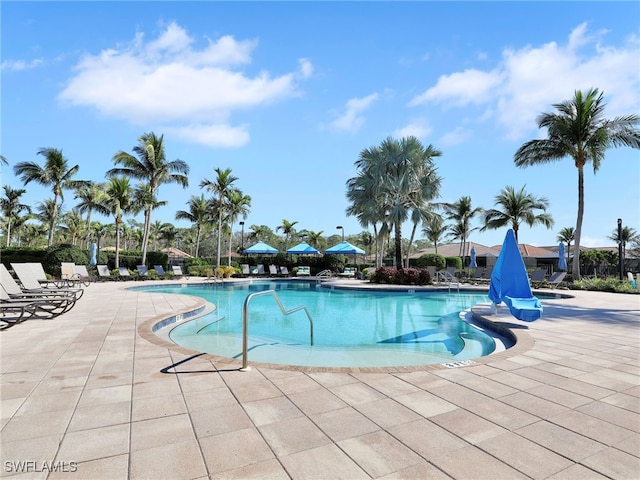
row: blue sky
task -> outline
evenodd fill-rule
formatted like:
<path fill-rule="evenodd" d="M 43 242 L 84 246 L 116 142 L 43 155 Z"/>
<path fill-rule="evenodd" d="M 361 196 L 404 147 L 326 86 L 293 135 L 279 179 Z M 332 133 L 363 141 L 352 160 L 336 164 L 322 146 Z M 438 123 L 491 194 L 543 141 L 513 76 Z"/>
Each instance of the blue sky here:
<path fill-rule="evenodd" d="M 337 225 L 344 225 L 347 236 L 362 231 L 354 217 L 346 217 L 345 182 L 355 174 L 354 163 L 363 149 L 378 145 L 386 138 L 413 135 L 444 153 L 436 162 L 443 181 L 440 201 L 453 202 L 465 194 L 471 196 L 474 206 L 492 208 L 496 194 L 509 185 L 549 199 L 554 229 L 521 227 L 520 242 L 552 246 L 561 227 L 575 226 L 577 207 L 577 172 L 571 160 L 519 170 L 513 163 L 513 154 L 526 141 L 544 136 L 535 123 L 539 113 L 553 111 L 552 104 L 569 100 L 576 89 L 599 88 L 605 95 L 607 117 L 640 112 L 640 4 L 636 2 L 41 2 L 4 1 L 0 4 L 2 85 L 1 152 L 11 164 L 2 168 L 1 183 L 22 187 L 10 168 L 19 161 L 44 161 L 36 152 L 45 146 L 61 149 L 71 165 L 80 164 L 78 179 L 102 181 L 116 151 L 131 152 L 141 133 L 164 134 L 167 159 L 182 159 L 191 166 L 189 189 L 166 185 L 159 189 L 159 198 L 170 203 L 154 212 L 152 219 L 188 226 L 173 219 L 192 195 L 201 195 L 200 181 L 215 178 L 214 168 L 231 168 L 239 188 L 253 199 L 246 225 L 266 225 L 275 229 L 283 220 L 298 221 L 296 227 L 335 235 Z M 640 152 L 622 148 L 609 151 L 596 176 L 590 167 L 585 174 L 586 205 L 582 244 L 590 246 L 614 245 L 607 237 L 616 227 L 617 218 L 640 232 Z M 469 240 L 487 245 L 502 244 L 506 231 L 473 232 Z M 52 195 L 47 188 L 29 183 L 24 199 L 33 206 Z M 65 195 L 65 209 L 74 207 L 73 193 Z"/>

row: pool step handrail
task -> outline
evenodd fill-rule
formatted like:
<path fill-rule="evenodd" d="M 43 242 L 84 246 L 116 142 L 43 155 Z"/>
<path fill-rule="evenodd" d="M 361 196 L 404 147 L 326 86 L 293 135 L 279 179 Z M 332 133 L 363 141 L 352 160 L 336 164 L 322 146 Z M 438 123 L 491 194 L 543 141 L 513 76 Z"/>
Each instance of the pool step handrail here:
<path fill-rule="evenodd" d="M 241 371 L 249 371 L 247 354 L 248 350 L 248 309 L 250 301 L 255 297 L 269 294 L 273 296 L 283 315 L 287 316 L 300 310 L 304 310 L 309 320 L 310 326 L 310 344 L 312 347 L 314 343 L 313 320 L 306 306 L 299 306 L 290 310 L 286 310 L 275 290 L 264 290 L 266 291 L 257 292 L 250 294 L 245 299 L 243 307 L 243 362 Z"/>

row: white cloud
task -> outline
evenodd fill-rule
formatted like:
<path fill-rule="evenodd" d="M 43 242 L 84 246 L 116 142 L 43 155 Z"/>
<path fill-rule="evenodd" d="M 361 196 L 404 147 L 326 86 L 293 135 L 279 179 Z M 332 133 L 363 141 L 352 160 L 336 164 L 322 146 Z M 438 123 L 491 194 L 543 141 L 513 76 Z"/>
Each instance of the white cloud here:
<path fill-rule="evenodd" d="M 439 139 L 438 144 L 444 147 L 448 147 L 458 145 L 463 143 L 472 136 L 470 131 L 461 127 L 457 127 L 452 131 L 448 132 Z"/>
<path fill-rule="evenodd" d="M 379 97 L 378 93 L 374 93 L 362 98 L 353 98 L 347 101 L 345 112 L 340 117 L 336 119 L 330 124 L 331 128 L 338 131 L 354 133 L 361 127 L 365 119 L 361 114 L 369 108 Z"/>
<path fill-rule="evenodd" d="M 32 69 L 37 67 L 43 63 L 42 59 L 38 58 L 30 61 L 18 60 L 6 60 L 1 63 L 1 71 L 22 71 Z"/>
<path fill-rule="evenodd" d="M 74 106 L 93 107 L 103 114 L 139 124 L 148 123 L 164 124 L 178 132 L 184 132 L 185 138 L 210 146 L 225 146 L 242 145 L 248 141 L 248 126 L 230 126 L 230 116 L 236 110 L 253 108 L 298 95 L 296 79 L 309 77 L 313 70 L 312 63 L 305 59 L 299 61 L 298 70 L 274 77 L 265 71 L 251 77 L 237 67 L 251 63 L 251 55 L 258 43 L 253 40 L 238 41 L 230 36 L 223 36 L 214 41 L 207 39 L 207 45 L 199 49 L 185 30 L 175 23 L 170 23 L 156 39 L 145 41 L 143 33 L 138 33 L 130 43 L 122 47 L 105 50 L 95 55 L 85 55 L 76 65 L 75 72 L 59 96 L 62 101 Z"/>
<path fill-rule="evenodd" d="M 427 121 L 423 119 L 415 119 L 410 123 L 396 130 L 392 135 L 396 138 L 402 138 L 410 136 L 414 136 L 419 139 L 423 139 L 429 135 L 432 131 L 431 125 L 428 125 Z"/>
<path fill-rule="evenodd" d="M 167 133 L 172 134 L 185 141 L 213 147 L 217 147 L 234 148 L 244 146 L 249 142 L 250 138 L 247 125 L 236 127 L 223 124 L 206 125 L 204 124 L 192 124 L 192 125 L 177 127 L 168 127 L 164 129 Z"/>
<path fill-rule="evenodd" d="M 436 84 L 411 100 L 410 105 L 415 106 L 430 103 L 451 107 L 478 108 L 477 117 L 492 118 L 505 130 L 505 137 L 519 139 L 537 130 L 536 118 L 540 113 L 552 111 L 552 105 L 571 99 L 575 90 L 584 90 L 594 87 L 604 91 L 608 117 L 640 111 L 640 98 L 637 94 L 640 89 L 640 42 L 635 34 L 628 38 L 624 45 L 616 47 L 602 45 L 607 32 L 589 32 L 587 23 L 582 23 L 569 34 L 565 45 L 552 42 L 537 46 L 526 46 L 519 49 L 505 49 L 499 64 L 487 70 L 470 69 L 441 76 Z"/>

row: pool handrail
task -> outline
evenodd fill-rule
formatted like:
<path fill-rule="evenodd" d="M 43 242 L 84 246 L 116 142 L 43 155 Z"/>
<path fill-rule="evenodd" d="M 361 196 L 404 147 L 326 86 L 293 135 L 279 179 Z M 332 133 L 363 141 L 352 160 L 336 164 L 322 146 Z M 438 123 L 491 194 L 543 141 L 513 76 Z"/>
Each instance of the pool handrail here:
<path fill-rule="evenodd" d="M 250 301 L 253 297 L 270 294 L 274 297 L 283 315 L 287 316 L 300 310 L 304 310 L 310 322 L 310 344 L 312 347 L 314 343 L 313 324 L 313 320 L 306 306 L 299 306 L 287 311 L 278 296 L 275 290 L 264 290 L 266 291 L 256 292 L 251 294 L 246 297 L 243 307 L 243 358 L 241 371 L 249 371 L 247 354 L 248 350 L 248 309 Z"/>

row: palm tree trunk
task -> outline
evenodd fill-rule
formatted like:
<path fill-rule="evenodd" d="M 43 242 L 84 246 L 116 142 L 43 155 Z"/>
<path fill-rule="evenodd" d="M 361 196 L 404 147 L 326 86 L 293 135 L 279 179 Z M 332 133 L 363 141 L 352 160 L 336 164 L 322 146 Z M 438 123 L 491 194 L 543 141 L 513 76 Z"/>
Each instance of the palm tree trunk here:
<path fill-rule="evenodd" d="M 397 223 L 395 226 L 395 259 L 396 267 L 402 269 L 402 250 L 401 237 L 402 239 L 401 232 L 401 224 Z"/>
<path fill-rule="evenodd" d="M 201 231 L 201 227 L 198 223 L 197 227 L 196 246 L 195 253 L 195 257 L 198 258 L 200 241 Z"/>
<path fill-rule="evenodd" d="M 116 232 L 115 259 L 115 268 L 118 269 L 119 267 L 119 254 L 120 234 L 120 223 L 117 219 L 116 221 Z"/>
<path fill-rule="evenodd" d="M 578 167 L 578 213 L 575 234 L 574 241 L 575 251 L 572 266 L 572 275 L 574 280 L 580 280 L 580 249 L 579 251 L 581 236 L 581 232 L 584 210 L 584 172 L 582 167 Z"/>
<path fill-rule="evenodd" d="M 409 258 L 411 250 L 412 243 L 414 238 L 418 223 L 414 223 L 413 226 L 407 251 L 405 257 L 405 267 L 408 268 L 409 266 Z"/>
<path fill-rule="evenodd" d="M 49 229 L 48 240 L 48 247 L 52 246 L 53 240 L 53 234 L 56 222 L 58 211 L 58 194 L 56 194 L 58 193 L 54 194 L 54 210 L 51 217 Z"/>
<path fill-rule="evenodd" d="M 149 239 L 151 224 L 150 219 L 151 221 L 151 207 L 147 207 L 144 214 L 145 218 L 145 223 L 143 232 L 142 249 L 142 263 L 146 266 L 146 260 L 148 243 Z"/>
<path fill-rule="evenodd" d="M 231 264 L 231 260 L 232 244 L 232 228 L 229 235 L 228 258 L 228 265 L 230 268 Z"/>
<path fill-rule="evenodd" d="M 6 240 L 6 247 L 8 247 L 10 246 L 11 236 L 11 220 L 9 217 L 7 225 Z"/>
<path fill-rule="evenodd" d="M 221 210 L 219 214 L 218 224 L 218 228 L 217 249 L 217 260 L 216 267 L 218 268 L 220 267 L 221 259 L 221 239 L 222 217 L 222 212 Z"/>

